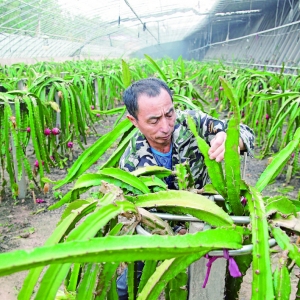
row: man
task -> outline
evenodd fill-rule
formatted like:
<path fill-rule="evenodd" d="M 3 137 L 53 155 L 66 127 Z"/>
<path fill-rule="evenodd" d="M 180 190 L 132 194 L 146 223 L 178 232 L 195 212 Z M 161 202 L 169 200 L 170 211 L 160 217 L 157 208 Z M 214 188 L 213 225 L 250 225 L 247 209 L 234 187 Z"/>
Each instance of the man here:
<path fill-rule="evenodd" d="M 129 115 L 126 117 L 140 130 L 131 141 L 120 160 L 120 168 L 130 172 L 140 167 L 157 165 L 172 169 L 179 163 L 188 162 L 195 182 L 195 188 L 199 189 L 203 187 L 209 180 L 203 156 L 198 148 L 197 143 L 187 124 L 187 115 L 189 115 L 194 119 L 200 136 L 205 139 L 210 146 L 209 157 L 219 162 L 223 160 L 224 156 L 226 135 L 227 122 L 216 119 L 199 110 L 175 111 L 172 98 L 172 93 L 166 83 L 156 78 L 148 78 L 136 82 L 126 89 L 123 95 L 123 99 L 127 108 Z M 252 130 L 247 125 L 240 124 L 240 132 L 239 149 L 250 153 L 254 147 L 254 135 Z M 167 184 L 170 189 L 178 189 L 175 179 L 172 177 L 167 179 Z"/>
<path fill-rule="evenodd" d="M 187 124 L 187 115 L 190 115 L 194 120 L 200 136 L 205 139 L 210 146 L 209 153 L 210 158 L 220 162 L 224 157 L 227 122 L 216 119 L 199 110 L 175 111 L 172 98 L 172 93 L 166 83 L 156 78 L 148 78 L 136 82 L 126 89 L 123 95 L 123 99 L 129 114 L 127 118 L 140 130 L 132 139 L 120 160 L 120 168 L 130 172 L 140 167 L 158 165 L 172 170 L 176 164 L 181 163 L 188 162 L 195 182 L 195 188 L 201 189 L 209 180 L 203 156 L 198 148 L 197 143 Z M 254 137 L 253 132 L 248 126 L 240 124 L 240 133 L 239 148 L 242 152 L 245 150 L 249 152 L 254 148 Z M 127 273 L 127 268 L 118 279 L 117 284 L 119 300 L 123 300 L 127 299 L 127 285 L 126 281 Z M 169 189 L 179 189 L 174 177 L 170 176 L 166 180 Z M 140 275 L 143 268 L 142 262 L 138 262 L 138 271 Z"/>

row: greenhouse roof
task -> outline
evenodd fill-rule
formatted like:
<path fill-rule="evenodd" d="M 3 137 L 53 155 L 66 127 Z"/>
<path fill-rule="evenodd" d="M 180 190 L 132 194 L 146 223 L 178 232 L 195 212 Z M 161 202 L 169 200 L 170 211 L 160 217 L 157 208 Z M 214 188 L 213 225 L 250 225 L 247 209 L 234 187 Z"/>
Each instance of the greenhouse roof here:
<path fill-rule="evenodd" d="M 150 1 L 132 0 L 108 0 L 104 1 L 90 0 L 0 0 L 0 58 L 13 57 L 60 57 L 89 56 L 112 57 L 128 56 L 134 51 L 151 46 L 157 46 L 176 41 L 182 41 L 201 29 L 211 18 L 235 18 L 249 11 L 242 11 L 249 8 L 249 1 L 237 0 L 226 1 L 222 0 L 154 0 Z M 269 1 L 253 1 L 253 3 L 264 3 Z M 222 7 L 228 9 L 222 11 Z"/>
<path fill-rule="evenodd" d="M 188 0 L 169 0 L 165 1 L 159 0 L 146 1 L 134 0 L 109 0 L 105 1 L 89 0 L 2 0 L 0 8 L 1 32 L 0 57 L 23 56 L 35 57 L 42 56 L 75 56 L 83 53 L 92 55 L 103 54 L 115 56 L 124 55 L 144 47 L 182 40 L 196 30 L 203 20 L 219 1 L 215 0 L 204 1 Z"/>

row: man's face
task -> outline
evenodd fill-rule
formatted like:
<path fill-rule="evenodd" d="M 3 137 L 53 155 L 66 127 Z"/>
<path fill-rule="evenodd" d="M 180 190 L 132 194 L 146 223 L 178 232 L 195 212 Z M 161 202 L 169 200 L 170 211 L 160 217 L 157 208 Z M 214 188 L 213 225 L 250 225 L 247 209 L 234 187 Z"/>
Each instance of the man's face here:
<path fill-rule="evenodd" d="M 161 152 L 168 152 L 170 148 L 172 138 L 172 134 L 174 130 L 176 115 L 172 101 L 170 96 L 166 90 L 162 89 L 159 95 L 155 97 L 150 97 L 145 94 L 140 95 L 138 99 L 138 112 L 137 116 L 138 120 L 136 120 L 133 116 L 129 115 L 128 118 L 144 135 L 149 143 L 151 147 Z"/>

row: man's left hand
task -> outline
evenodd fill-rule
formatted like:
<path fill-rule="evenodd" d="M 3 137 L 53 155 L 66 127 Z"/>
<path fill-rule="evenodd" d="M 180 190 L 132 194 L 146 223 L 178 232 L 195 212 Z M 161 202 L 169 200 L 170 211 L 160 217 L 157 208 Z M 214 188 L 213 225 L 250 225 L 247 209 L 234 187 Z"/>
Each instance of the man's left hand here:
<path fill-rule="evenodd" d="M 218 132 L 214 138 L 210 141 L 211 146 L 208 152 L 209 156 L 210 159 L 214 159 L 218 162 L 220 162 L 224 159 L 225 147 L 225 143 L 227 136 L 228 135 L 224 132 Z M 239 140 L 238 153 L 240 153 L 240 150 L 245 150 L 245 146 L 242 139 L 240 137 Z"/>
<path fill-rule="evenodd" d="M 221 162 L 224 158 L 225 148 L 225 144 L 226 138 L 227 136 L 225 132 L 218 132 L 214 138 L 210 141 L 211 146 L 208 152 L 209 156 L 210 159 L 214 159 L 218 162 Z"/>

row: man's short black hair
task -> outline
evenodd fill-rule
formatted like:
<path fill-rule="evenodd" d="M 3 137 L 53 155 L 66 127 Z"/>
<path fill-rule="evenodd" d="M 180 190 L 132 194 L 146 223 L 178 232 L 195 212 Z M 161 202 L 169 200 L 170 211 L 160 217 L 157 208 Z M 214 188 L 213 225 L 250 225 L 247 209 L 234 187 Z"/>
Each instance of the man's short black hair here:
<path fill-rule="evenodd" d="M 123 96 L 123 100 L 127 109 L 129 114 L 133 116 L 138 121 L 138 97 L 143 94 L 144 94 L 150 97 L 156 97 L 161 93 L 161 89 L 166 90 L 170 96 L 172 101 L 173 101 L 172 97 L 172 93 L 170 89 L 167 84 L 163 81 L 153 77 L 143 79 L 135 82 L 128 87 L 124 92 Z"/>

